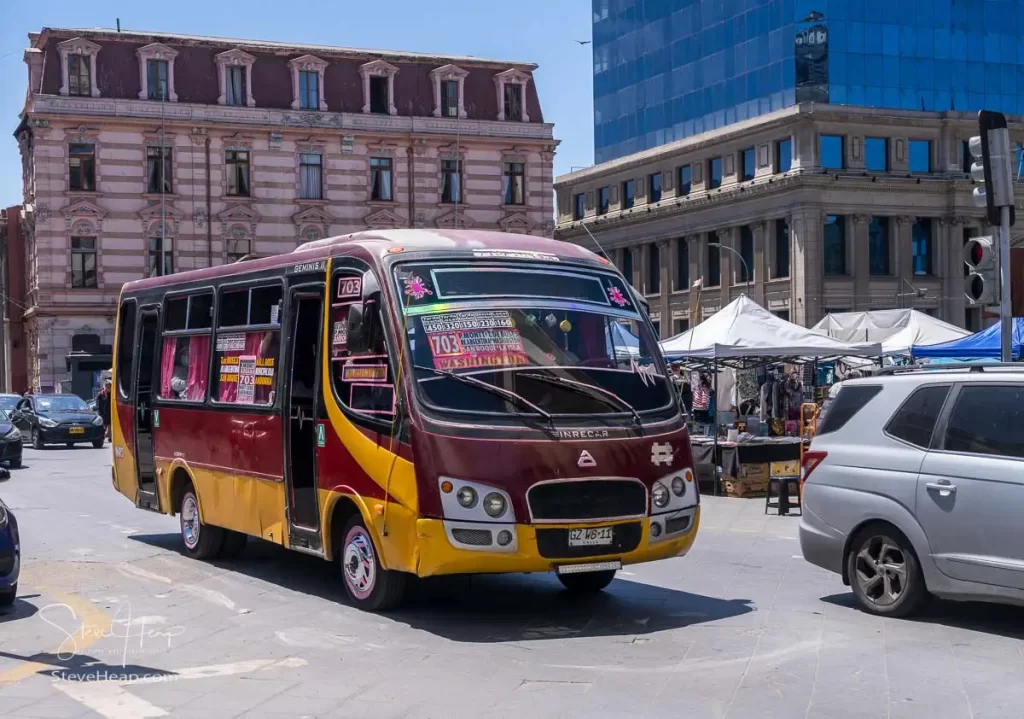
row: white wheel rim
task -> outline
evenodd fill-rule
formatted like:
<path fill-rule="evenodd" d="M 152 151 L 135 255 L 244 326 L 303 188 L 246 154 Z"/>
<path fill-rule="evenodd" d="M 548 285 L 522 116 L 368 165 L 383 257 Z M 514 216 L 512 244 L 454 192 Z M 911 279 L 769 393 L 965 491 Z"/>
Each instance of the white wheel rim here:
<path fill-rule="evenodd" d="M 343 569 L 346 582 L 354 595 L 360 599 L 364 599 L 372 593 L 375 584 L 376 572 L 376 565 L 372 541 L 362 528 L 354 528 L 348 536 L 343 557 Z"/>
<path fill-rule="evenodd" d="M 198 544 L 201 528 L 197 503 L 194 495 L 188 495 L 183 501 L 180 514 L 181 532 L 185 545 L 191 550 Z"/>

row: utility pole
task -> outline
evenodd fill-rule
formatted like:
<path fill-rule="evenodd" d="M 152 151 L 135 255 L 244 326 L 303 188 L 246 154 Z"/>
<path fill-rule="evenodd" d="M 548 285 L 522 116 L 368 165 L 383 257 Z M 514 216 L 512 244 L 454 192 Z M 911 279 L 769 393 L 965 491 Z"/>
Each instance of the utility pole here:
<path fill-rule="evenodd" d="M 1012 361 L 1012 344 L 1013 326 L 1011 292 L 1010 244 L 1009 229 L 1015 222 L 1011 149 L 1005 114 L 983 110 L 979 114 L 980 135 L 970 138 L 969 148 L 976 161 L 971 166 L 971 177 L 982 186 L 974 189 L 973 195 L 976 206 L 985 208 L 989 224 L 999 226 L 998 253 L 993 252 L 991 238 L 978 238 L 967 245 L 965 258 L 971 270 L 967 285 L 967 298 L 971 304 L 989 304 L 998 298 L 1000 320 L 1001 358 L 1004 363 Z M 995 282 L 995 264 L 998 264 L 998 286 Z"/>

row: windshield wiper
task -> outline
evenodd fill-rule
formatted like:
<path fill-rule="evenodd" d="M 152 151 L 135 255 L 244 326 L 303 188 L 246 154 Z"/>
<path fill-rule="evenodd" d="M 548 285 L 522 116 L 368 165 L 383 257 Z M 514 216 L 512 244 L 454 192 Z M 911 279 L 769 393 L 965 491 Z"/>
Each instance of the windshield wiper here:
<path fill-rule="evenodd" d="M 607 406 L 626 410 L 631 413 L 633 421 L 638 427 L 642 425 L 641 419 L 635 408 L 628 402 L 614 393 L 597 385 L 573 380 L 556 375 L 547 375 L 527 372 L 516 375 L 564 387 L 603 403 Z M 600 393 L 595 396 L 592 391 Z"/>
<path fill-rule="evenodd" d="M 449 370 L 441 370 L 431 367 L 415 364 L 414 368 L 430 372 L 436 375 L 441 376 L 473 386 L 504 398 L 512 404 L 527 408 L 543 417 L 550 424 L 554 427 L 553 418 L 549 413 L 515 392 L 491 384 L 471 376 L 458 374 Z"/>

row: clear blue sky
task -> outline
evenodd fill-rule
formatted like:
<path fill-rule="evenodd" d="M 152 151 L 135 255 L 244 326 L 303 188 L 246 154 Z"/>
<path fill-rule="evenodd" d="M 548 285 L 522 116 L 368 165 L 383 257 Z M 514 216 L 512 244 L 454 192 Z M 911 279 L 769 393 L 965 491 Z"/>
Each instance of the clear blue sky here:
<path fill-rule="evenodd" d="M 27 76 L 21 53 L 27 45 L 27 33 L 45 27 L 114 27 L 118 17 L 123 28 L 356 47 L 473 55 L 537 63 L 536 79 L 545 120 L 555 123 L 555 137 L 561 141 L 555 161 L 555 175 L 568 172 L 572 166 L 589 166 L 593 160 L 592 47 L 575 41 L 591 39 L 591 0 L 516 0 L 510 4 L 486 0 L 386 0 L 382 2 L 343 0 L 251 0 L 245 3 L 217 3 L 210 0 L 175 0 L 145 5 L 137 0 L 37 0 L 26 2 L 4 0 L 5 10 L 0 28 L 0 207 L 21 203 L 21 163 L 13 135 L 23 103 Z"/>

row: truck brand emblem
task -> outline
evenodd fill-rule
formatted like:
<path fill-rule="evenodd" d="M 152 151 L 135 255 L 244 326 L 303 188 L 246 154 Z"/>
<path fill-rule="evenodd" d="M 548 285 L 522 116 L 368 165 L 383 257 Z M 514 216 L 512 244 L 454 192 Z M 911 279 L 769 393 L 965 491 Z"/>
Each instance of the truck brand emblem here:
<path fill-rule="evenodd" d="M 577 463 L 578 467 L 583 468 L 596 466 L 596 462 L 592 456 L 588 451 L 584 450 L 581 453 Z"/>
<path fill-rule="evenodd" d="M 667 465 L 671 465 L 674 457 L 674 453 L 672 445 L 667 442 L 663 444 L 656 442 L 652 444 L 651 453 L 651 462 L 654 466 Z"/>

